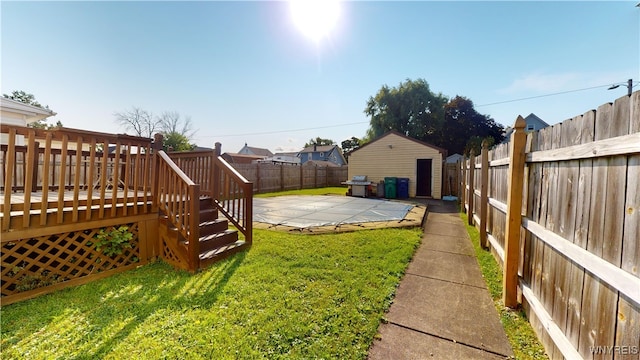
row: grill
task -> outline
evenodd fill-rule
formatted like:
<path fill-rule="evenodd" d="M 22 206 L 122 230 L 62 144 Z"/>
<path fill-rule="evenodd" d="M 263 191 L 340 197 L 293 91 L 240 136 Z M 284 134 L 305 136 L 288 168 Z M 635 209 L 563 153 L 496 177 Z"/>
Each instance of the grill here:
<path fill-rule="evenodd" d="M 356 175 L 351 178 L 353 179 L 341 183 L 349 186 L 351 190 L 351 196 L 355 196 L 366 197 L 369 195 L 367 190 L 371 182 L 367 180 L 367 175 Z"/>

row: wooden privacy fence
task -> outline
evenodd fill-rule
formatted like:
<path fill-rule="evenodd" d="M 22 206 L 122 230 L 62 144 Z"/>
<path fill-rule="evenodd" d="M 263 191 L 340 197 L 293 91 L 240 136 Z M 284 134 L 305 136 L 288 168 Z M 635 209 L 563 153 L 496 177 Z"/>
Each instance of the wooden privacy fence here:
<path fill-rule="evenodd" d="M 249 181 L 254 182 L 254 193 L 260 193 L 308 188 L 314 188 L 330 186 L 343 186 L 341 182 L 348 180 L 348 166 L 335 167 L 325 166 L 303 165 L 299 166 L 283 164 L 258 164 L 233 164 L 232 166 Z"/>
<path fill-rule="evenodd" d="M 519 117 L 509 144 L 500 145 L 489 151 L 485 145 L 480 156 L 472 156 L 460 163 L 461 201 L 470 221 L 479 227 L 482 246 L 489 247 L 503 267 L 504 280 L 503 299 L 510 308 L 522 303 L 533 326 L 551 358 L 580 359 L 584 358 L 637 359 L 640 354 L 640 91 L 593 110 L 537 132 L 525 134 L 523 118 Z"/>

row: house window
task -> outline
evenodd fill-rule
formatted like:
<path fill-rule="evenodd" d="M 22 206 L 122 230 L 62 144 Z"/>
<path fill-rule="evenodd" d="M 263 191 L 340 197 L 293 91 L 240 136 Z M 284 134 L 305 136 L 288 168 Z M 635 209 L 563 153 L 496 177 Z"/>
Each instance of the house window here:
<path fill-rule="evenodd" d="M 527 131 L 534 131 L 535 129 L 535 125 L 531 124 L 528 124 L 526 128 Z"/>
<path fill-rule="evenodd" d="M 322 151 L 320 154 L 321 159 L 322 158 L 324 157 L 324 153 Z"/>

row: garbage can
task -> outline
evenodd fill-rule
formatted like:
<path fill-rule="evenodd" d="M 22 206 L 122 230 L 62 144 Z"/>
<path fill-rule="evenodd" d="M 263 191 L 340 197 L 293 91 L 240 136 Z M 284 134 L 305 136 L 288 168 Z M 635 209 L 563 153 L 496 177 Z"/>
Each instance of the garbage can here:
<path fill-rule="evenodd" d="M 391 199 L 396 198 L 397 182 L 397 178 L 395 177 L 385 177 L 385 197 Z"/>
<path fill-rule="evenodd" d="M 397 181 L 397 197 L 400 198 L 408 198 L 409 196 L 409 178 L 398 178 Z"/>
<path fill-rule="evenodd" d="M 377 185 L 377 192 L 376 190 L 377 197 L 382 198 L 385 196 L 385 185 L 384 181 L 381 180 Z"/>

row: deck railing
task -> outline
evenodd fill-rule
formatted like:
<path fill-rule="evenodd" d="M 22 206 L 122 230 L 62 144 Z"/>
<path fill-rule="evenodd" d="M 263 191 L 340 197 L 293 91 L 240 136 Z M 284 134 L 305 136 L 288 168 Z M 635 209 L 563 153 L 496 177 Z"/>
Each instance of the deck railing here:
<path fill-rule="evenodd" d="M 0 192 L 2 196 L 2 232 L 40 226 L 60 225 L 71 222 L 97 220 L 118 215 L 126 216 L 128 210 L 134 214 L 151 212 L 151 149 L 152 139 L 121 135 L 117 135 L 63 128 L 44 130 L 2 124 L 1 129 L 3 143 L 0 147 Z M 17 217 L 21 217 L 22 221 L 12 221 L 11 211 Z M 140 204 L 129 209 L 125 204 Z M 65 211 L 71 214 L 67 219 Z"/>
<path fill-rule="evenodd" d="M 168 153 L 170 157 L 188 177 L 200 186 L 200 195 L 213 197 L 217 208 L 244 236 L 246 242 L 250 243 L 252 239 L 252 212 L 253 184 L 247 180 L 220 156 L 220 148 L 210 151 L 175 152 Z"/>
<path fill-rule="evenodd" d="M 156 173 L 158 177 L 157 190 L 157 198 L 159 209 L 166 214 L 169 220 L 188 243 L 187 249 L 189 265 L 190 269 L 199 269 L 199 208 L 200 186 L 190 179 L 172 160 L 164 151 L 159 151 L 157 157 L 158 165 Z"/>

